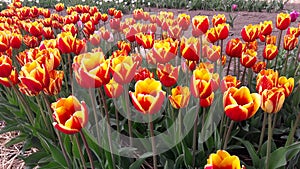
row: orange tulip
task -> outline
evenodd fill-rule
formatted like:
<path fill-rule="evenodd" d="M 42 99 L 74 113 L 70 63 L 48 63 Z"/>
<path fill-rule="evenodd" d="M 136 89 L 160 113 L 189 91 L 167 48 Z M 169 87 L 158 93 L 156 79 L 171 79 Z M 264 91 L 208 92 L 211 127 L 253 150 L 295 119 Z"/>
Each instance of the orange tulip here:
<path fill-rule="evenodd" d="M 242 38 L 245 42 L 252 42 L 258 38 L 259 34 L 259 27 L 258 25 L 254 25 L 250 24 L 245 26 L 242 28 L 241 34 Z"/>
<path fill-rule="evenodd" d="M 42 88 L 48 87 L 49 83 L 49 73 L 47 69 L 46 69 L 44 65 L 40 65 L 37 61 L 34 61 L 30 63 L 27 63 L 22 67 L 20 72 L 19 75 L 19 79 L 23 86 L 24 87 L 30 91 L 31 91 L 34 93 L 38 93 L 44 89 Z"/>
<path fill-rule="evenodd" d="M 211 95 L 206 98 L 201 99 L 201 97 L 199 103 L 201 107 L 205 107 L 204 108 L 211 106 L 212 103 L 214 98 L 214 92 L 212 92 Z"/>
<path fill-rule="evenodd" d="M 177 86 L 171 90 L 171 95 L 168 96 L 170 102 L 173 107 L 177 109 L 181 108 L 185 108 L 188 105 L 190 97 L 190 91 L 188 87 L 187 86 L 181 87 L 183 86 Z"/>
<path fill-rule="evenodd" d="M 283 42 L 284 49 L 289 51 L 292 50 L 297 46 L 298 42 L 298 38 L 296 36 L 289 34 L 290 35 L 285 35 L 284 38 L 284 44 Z"/>
<path fill-rule="evenodd" d="M 239 40 L 241 39 L 235 38 L 237 39 L 232 39 L 229 41 L 228 42 L 226 46 L 226 54 L 230 56 L 231 57 L 236 57 L 240 58 L 242 54 L 242 50 L 243 46 L 241 41 Z"/>
<path fill-rule="evenodd" d="M 171 39 L 167 39 L 163 40 L 158 40 L 154 43 L 152 51 L 153 51 L 153 57 L 155 58 L 156 62 L 163 64 L 167 63 L 171 60 L 176 57 L 178 47 L 178 43 L 180 43 L 176 40 L 174 41 Z"/>
<path fill-rule="evenodd" d="M 0 56 L 0 76 L 1 78 L 10 76 L 11 74 L 12 69 L 13 69 L 12 65 L 12 61 L 8 56 L 4 55 Z"/>
<path fill-rule="evenodd" d="M 133 78 L 135 74 L 135 72 L 139 63 L 138 62 L 134 62 L 133 58 L 130 56 L 120 56 L 112 59 L 112 63 L 113 77 L 116 82 L 123 85 L 123 84 L 127 84 L 130 83 Z"/>
<path fill-rule="evenodd" d="M 276 113 L 282 108 L 285 98 L 284 89 L 282 88 L 272 87 L 274 88 L 268 89 L 263 91 L 261 95 L 262 97 L 262 102 L 261 107 L 264 112 L 269 113 Z"/>
<path fill-rule="evenodd" d="M 12 82 L 13 85 L 15 85 L 19 83 L 18 74 L 17 70 L 15 69 L 17 68 L 13 68 L 10 75 L 7 77 L 0 77 L 0 84 L 1 84 L 7 87 L 11 87 L 10 83 L 9 82 L 9 81 Z"/>
<path fill-rule="evenodd" d="M 37 47 L 39 44 L 40 43 L 37 37 L 33 36 L 25 35 L 23 38 L 24 43 L 27 47 L 32 48 Z"/>
<path fill-rule="evenodd" d="M 260 61 L 258 62 L 255 64 L 254 64 L 252 68 L 253 72 L 258 73 L 262 70 L 266 68 L 266 62 Z"/>
<path fill-rule="evenodd" d="M 84 101 L 79 102 L 78 99 L 74 96 L 70 96 L 67 98 L 61 98 L 57 101 L 51 104 L 51 108 L 53 109 L 53 118 L 55 122 L 53 122 L 54 127 L 60 131 L 66 134 L 74 134 L 80 132 L 80 130 L 86 126 L 88 121 L 88 109 Z"/>
<path fill-rule="evenodd" d="M 222 93 L 223 93 L 229 89 L 231 87 L 239 88 L 241 83 L 240 80 L 236 80 L 238 79 L 234 76 L 228 75 L 224 77 L 223 78 L 221 81 L 221 83 L 220 88 Z"/>
<path fill-rule="evenodd" d="M 110 81 L 110 77 L 109 70 L 110 69 L 109 64 L 109 60 L 106 60 L 104 54 L 101 52 L 97 52 L 93 53 L 87 53 L 75 56 L 74 58 L 73 65 L 72 65 L 75 75 L 76 80 L 79 85 L 84 88 L 97 88 L 103 85 L 108 83 Z"/>
<path fill-rule="evenodd" d="M 64 72 L 62 71 L 53 70 L 49 72 L 49 86 L 45 88 L 44 89 L 44 93 L 48 95 L 56 95 L 61 91 L 62 83 L 64 76 Z"/>
<path fill-rule="evenodd" d="M 10 46 L 15 49 L 19 49 L 22 43 L 22 35 L 17 33 L 12 33 L 10 40 Z"/>
<path fill-rule="evenodd" d="M 207 31 L 209 27 L 209 20 L 207 16 L 203 16 L 197 15 L 198 16 L 194 16 L 192 20 L 192 22 L 195 28 L 198 28 L 196 29 L 200 30 L 201 34 L 205 34 Z"/>
<path fill-rule="evenodd" d="M 273 29 L 273 25 L 272 21 L 268 20 L 270 21 L 265 21 L 262 23 L 261 21 L 260 26 L 260 34 L 266 36 L 271 34 Z"/>
<path fill-rule="evenodd" d="M 215 31 L 218 37 L 218 39 L 219 39 L 223 40 L 227 38 L 229 34 L 229 24 L 223 23 L 221 24 L 219 24 L 215 27 Z"/>
<path fill-rule="evenodd" d="M 227 151 L 223 150 L 218 150 L 216 154 L 215 153 L 211 154 L 207 160 L 207 164 L 205 165 L 204 169 L 246 169 L 245 167 L 240 165 L 240 161 L 238 157 L 234 155 L 232 157 Z"/>
<path fill-rule="evenodd" d="M 63 9 L 64 11 L 64 4 L 63 3 L 59 3 L 55 5 L 55 10 L 58 12 L 62 11 Z"/>
<path fill-rule="evenodd" d="M 109 82 L 110 83 L 105 84 L 104 86 L 104 90 L 106 94 L 109 98 L 117 98 L 122 94 L 124 90 L 123 91 L 123 86 L 118 83 L 112 78 Z"/>
<path fill-rule="evenodd" d="M 73 37 L 71 32 L 63 32 L 60 34 L 58 34 L 57 39 L 57 43 L 59 50 L 63 53 L 71 53 L 73 50 L 73 45 L 75 41 L 75 37 Z"/>
<path fill-rule="evenodd" d="M 268 90 L 272 88 L 277 86 L 278 80 L 278 72 L 273 70 L 274 69 L 270 69 L 264 70 L 264 69 L 260 71 L 257 76 L 256 90 L 261 94 L 264 90 L 268 89 Z"/>
<path fill-rule="evenodd" d="M 292 92 L 294 88 L 294 78 L 289 78 L 288 80 L 285 76 L 281 76 L 280 78 L 279 76 L 277 87 L 280 87 L 284 89 L 285 97 L 288 97 Z"/>
<path fill-rule="evenodd" d="M 252 49 L 247 49 L 246 51 L 242 53 L 242 55 L 240 59 L 241 64 L 245 67 L 247 68 L 251 68 L 256 62 L 257 58 L 257 52 Z"/>
<path fill-rule="evenodd" d="M 164 86 L 169 87 L 174 86 L 176 84 L 178 77 L 179 71 L 179 67 L 173 67 L 171 64 L 167 63 L 165 65 L 161 64 L 158 64 L 157 67 L 157 75 L 160 81 Z"/>
<path fill-rule="evenodd" d="M 239 89 L 238 89 L 234 87 L 229 88 L 224 94 L 223 97 L 223 103 L 224 109 L 226 116 L 230 118 L 231 120 L 239 122 L 240 121 L 246 120 L 250 118 L 256 113 L 260 106 L 261 102 L 261 97 L 259 94 L 255 93 L 250 94 L 250 90 L 246 87 L 244 86 Z"/>
<path fill-rule="evenodd" d="M 266 36 L 265 42 L 267 43 L 265 44 L 272 44 L 276 45 L 276 36 L 268 35 L 270 36 Z"/>
<path fill-rule="evenodd" d="M 162 107 L 165 97 L 165 93 L 162 89 L 161 83 L 152 78 L 146 78 L 145 80 L 141 80 L 136 83 L 135 86 L 135 92 L 129 91 L 129 94 L 132 100 L 132 102 L 135 108 L 143 114 L 154 114 L 158 112 Z"/>
<path fill-rule="evenodd" d="M 286 13 L 279 13 L 278 15 L 277 13 L 276 22 L 276 28 L 280 30 L 284 30 L 288 28 L 291 22 L 291 19 L 290 14 Z"/>
<path fill-rule="evenodd" d="M 0 52 L 5 52 L 10 46 L 10 38 L 9 34 L 5 31 L 0 31 Z"/>
<path fill-rule="evenodd" d="M 154 78 L 154 74 L 151 72 L 146 68 L 144 68 L 140 67 L 135 74 L 134 79 L 136 81 L 143 80 L 147 78 Z"/>
<path fill-rule="evenodd" d="M 199 56 L 200 42 L 197 38 L 191 37 L 188 39 L 187 39 L 184 37 L 182 37 L 180 45 L 180 51 L 182 56 L 186 59 L 192 61 L 199 61 Z"/>
<path fill-rule="evenodd" d="M 268 60 L 272 60 L 277 56 L 278 52 L 277 46 L 272 44 L 267 44 L 264 49 L 263 53 L 263 57 Z"/>
<path fill-rule="evenodd" d="M 36 21 L 34 22 L 29 24 L 29 30 L 28 30 L 30 34 L 36 37 L 40 36 L 41 34 L 42 36 L 43 24 Z"/>
<path fill-rule="evenodd" d="M 212 73 L 210 73 L 208 69 L 202 68 L 198 68 L 193 71 L 193 76 L 192 74 L 190 86 L 192 95 L 196 98 L 204 99 L 210 96 L 213 90 L 212 83 Z"/>

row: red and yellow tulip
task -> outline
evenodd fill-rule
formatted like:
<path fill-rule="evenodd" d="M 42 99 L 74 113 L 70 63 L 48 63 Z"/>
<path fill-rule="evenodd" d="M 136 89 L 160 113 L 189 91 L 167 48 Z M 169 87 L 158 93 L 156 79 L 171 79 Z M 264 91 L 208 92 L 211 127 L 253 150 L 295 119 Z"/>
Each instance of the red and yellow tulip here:
<path fill-rule="evenodd" d="M 186 107 L 188 105 L 190 97 L 190 91 L 188 87 L 187 86 L 181 87 L 183 86 L 177 86 L 174 88 L 172 88 L 171 93 L 172 94 L 168 96 L 168 97 L 172 106 L 177 109 Z"/>
<path fill-rule="evenodd" d="M 236 38 L 237 39 L 232 39 L 229 41 L 228 42 L 226 46 L 226 54 L 230 56 L 231 57 L 236 57 L 240 58 L 242 54 L 243 45 L 240 39 Z"/>
<path fill-rule="evenodd" d="M 209 20 L 207 16 L 199 15 L 195 16 L 194 16 L 192 20 L 193 25 L 195 28 L 199 30 L 201 35 L 206 33 L 209 27 Z"/>
<path fill-rule="evenodd" d="M 273 88 L 264 90 L 261 95 L 262 97 L 262 102 L 261 107 L 264 112 L 269 113 L 275 113 L 279 112 L 279 111 L 282 107 L 285 100 L 284 88 L 280 88 L 274 87 Z"/>
<path fill-rule="evenodd" d="M 1 78 L 10 76 L 11 74 L 12 69 L 13 69 L 12 65 L 12 61 L 8 56 L 4 55 L 0 56 L 0 76 Z"/>
<path fill-rule="evenodd" d="M 221 81 L 220 88 L 222 93 L 223 93 L 229 89 L 231 87 L 239 88 L 241 83 L 240 80 L 236 80 L 238 79 L 234 76 L 228 75 L 224 77 L 223 78 Z"/>
<path fill-rule="evenodd" d="M 200 43 L 199 39 L 194 37 L 189 37 L 191 38 L 187 39 L 184 37 L 182 37 L 180 45 L 181 56 L 190 61 L 199 61 L 199 55 Z"/>
<path fill-rule="evenodd" d="M 284 41 L 283 45 L 284 49 L 289 51 L 292 50 L 297 46 L 298 42 L 298 38 L 295 36 L 291 34 L 286 35 L 284 37 Z"/>
<path fill-rule="evenodd" d="M 233 156 L 228 153 L 227 151 L 223 150 L 218 150 L 217 153 L 210 154 L 209 158 L 207 159 L 207 163 L 204 168 L 205 169 L 245 169 L 245 167 L 240 165 L 240 161 L 238 157 L 234 155 Z"/>
<path fill-rule="evenodd" d="M 282 76 L 278 78 L 278 82 L 277 87 L 280 87 L 284 89 L 285 97 L 288 97 L 292 92 L 294 88 L 294 78 L 290 78 L 286 79 L 288 78 L 284 76 Z"/>
<path fill-rule="evenodd" d="M 43 89 L 45 90 L 43 90 L 45 94 L 50 95 L 56 95 L 61 91 L 63 78 L 64 78 L 64 72 L 62 71 L 53 70 L 49 72 L 49 86 L 45 88 Z"/>
<path fill-rule="evenodd" d="M 196 98 L 204 99 L 205 98 L 209 97 L 213 91 L 212 82 L 211 84 L 212 78 L 212 73 L 210 73 L 208 69 L 202 68 L 198 68 L 193 71 L 193 76 L 192 74 L 190 86 L 192 95 Z"/>
<path fill-rule="evenodd" d="M 251 49 L 247 49 L 246 51 L 242 53 L 242 55 L 240 59 L 241 64 L 245 67 L 247 68 L 251 68 L 256 62 L 257 58 L 257 52 L 255 50 Z"/>
<path fill-rule="evenodd" d="M 277 46 L 272 44 L 267 44 L 264 49 L 263 52 L 263 57 L 268 60 L 272 60 L 277 56 L 278 52 Z"/>
<path fill-rule="evenodd" d="M 104 85 L 104 90 L 106 94 L 109 98 L 117 98 L 122 94 L 124 90 L 123 91 L 123 86 L 118 83 L 112 78 L 108 83 Z"/>
<path fill-rule="evenodd" d="M 179 72 L 179 67 L 173 67 L 171 64 L 167 63 L 165 64 L 158 64 L 157 67 L 157 75 L 159 79 L 163 86 L 170 87 L 175 85 L 177 81 Z"/>
<path fill-rule="evenodd" d="M 135 72 L 139 63 L 140 62 L 134 62 L 133 58 L 130 56 L 120 56 L 112 59 L 112 63 L 113 77 L 116 82 L 123 85 L 123 84 L 127 84 L 130 83 L 133 78 L 135 74 Z"/>
<path fill-rule="evenodd" d="M 153 48 L 153 57 L 155 58 L 156 62 L 163 64 L 167 63 L 175 57 L 177 53 L 178 45 L 179 42 L 177 40 L 173 41 L 173 40 L 168 38 L 168 39 L 163 40 L 159 40 L 155 41 Z"/>
<path fill-rule="evenodd" d="M 290 14 L 286 13 L 279 13 L 278 15 L 277 13 L 276 22 L 276 28 L 280 30 L 284 30 L 288 28 L 291 22 L 291 19 Z"/>
<path fill-rule="evenodd" d="M 252 42 L 258 38 L 259 34 L 259 25 L 254 25 L 250 24 L 245 26 L 242 28 L 241 34 L 242 38 L 245 42 Z"/>

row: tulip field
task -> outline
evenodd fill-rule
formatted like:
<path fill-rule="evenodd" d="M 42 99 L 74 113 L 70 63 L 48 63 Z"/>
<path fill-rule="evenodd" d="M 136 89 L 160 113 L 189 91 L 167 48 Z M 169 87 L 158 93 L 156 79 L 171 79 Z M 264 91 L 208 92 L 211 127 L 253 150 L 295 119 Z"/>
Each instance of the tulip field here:
<path fill-rule="evenodd" d="M 19 154 L 5 155 L 0 148 L 1 168 L 6 168 L 127 169 L 281 169 L 300 169 L 300 45 L 299 41 L 300 27 L 299 12 L 295 10 L 283 11 L 284 3 L 274 2 L 258 2 L 228 1 L 222 6 L 222 1 L 212 0 L 210 5 L 201 1 L 165 1 L 161 4 L 155 1 L 139 3 L 135 0 L 128 8 L 120 3 L 107 2 L 108 6 L 97 3 L 69 4 L 67 2 L 37 3 L 15 0 L 0 10 L 0 121 L 2 125 L 0 129 L 0 144 L 7 149 L 18 147 Z M 238 10 L 278 12 L 272 20 L 266 20 L 256 23 L 249 18 L 249 23 L 239 28 L 235 24 Z M 215 12 L 210 16 L 200 13 L 192 16 L 185 12 L 173 12 L 160 7 L 191 9 L 217 9 L 230 12 L 226 17 L 224 13 Z M 5 164 L 13 158 L 21 161 L 22 165 Z M 11 137 L 2 145 L 2 135 L 10 133 Z"/>

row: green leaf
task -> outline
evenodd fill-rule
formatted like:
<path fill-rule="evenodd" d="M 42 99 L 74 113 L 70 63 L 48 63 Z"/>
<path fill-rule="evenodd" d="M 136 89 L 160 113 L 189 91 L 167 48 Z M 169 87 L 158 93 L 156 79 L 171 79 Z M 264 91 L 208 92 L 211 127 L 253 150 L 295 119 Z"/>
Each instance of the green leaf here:
<path fill-rule="evenodd" d="M 140 169 L 141 167 L 141 166 L 145 160 L 145 158 L 140 158 L 138 159 L 133 163 L 130 165 L 129 169 Z"/>
<path fill-rule="evenodd" d="M 37 152 L 36 152 L 32 154 L 25 158 L 21 157 L 20 158 L 25 162 L 26 166 L 30 166 L 28 165 L 33 166 L 31 165 L 35 166 L 36 166 L 41 159 L 46 157 L 50 155 L 44 151 L 39 151 Z"/>
<path fill-rule="evenodd" d="M 182 166 L 184 162 L 184 154 L 182 154 L 178 156 L 175 161 L 174 168 L 177 169 L 178 168 L 182 168 Z"/>
<path fill-rule="evenodd" d="M 60 149 L 58 149 L 55 145 L 54 147 L 51 143 L 49 146 L 50 146 L 50 151 L 53 159 L 61 165 L 65 167 L 66 169 L 67 167 L 67 163 L 65 159 L 63 154 Z"/>
<path fill-rule="evenodd" d="M 260 160 L 254 148 L 254 147 L 249 141 L 245 140 L 242 139 L 237 137 L 232 137 L 235 139 L 241 142 L 246 148 L 252 160 L 253 166 L 256 166 L 254 167 L 258 168 Z"/>
<path fill-rule="evenodd" d="M 183 148 L 184 156 L 184 161 L 186 166 L 191 166 L 192 164 L 192 153 L 191 152 L 186 145 L 182 142 L 181 144 Z"/>
<path fill-rule="evenodd" d="M 21 134 L 16 137 L 11 139 L 11 140 L 4 145 L 7 147 L 9 147 L 15 144 L 22 142 L 26 140 L 27 136 L 26 134 Z"/>
<path fill-rule="evenodd" d="M 58 163 L 54 161 L 53 161 L 48 164 L 44 166 L 38 168 L 43 169 L 55 169 L 62 168 L 62 166 Z"/>

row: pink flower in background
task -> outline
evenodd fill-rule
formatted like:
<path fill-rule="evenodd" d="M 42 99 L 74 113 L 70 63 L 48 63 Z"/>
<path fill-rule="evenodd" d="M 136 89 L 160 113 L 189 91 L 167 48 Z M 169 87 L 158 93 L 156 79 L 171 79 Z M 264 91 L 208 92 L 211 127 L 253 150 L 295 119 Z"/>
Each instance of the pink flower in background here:
<path fill-rule="evenodd" d="M 300 13 L 295 10 L 294 10 L 290 13 L 291 21 L 291 22 L 295 22 L 298 17 L 300 14 Z"/>
<path fill-rule="evenodd" d="M 232 11 L 238 10 L 237 9 L 238 5 L 237 4 L 233 4 L 232 7 Z"/>

